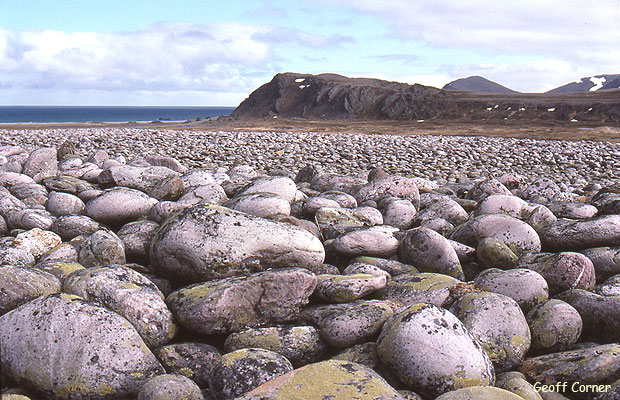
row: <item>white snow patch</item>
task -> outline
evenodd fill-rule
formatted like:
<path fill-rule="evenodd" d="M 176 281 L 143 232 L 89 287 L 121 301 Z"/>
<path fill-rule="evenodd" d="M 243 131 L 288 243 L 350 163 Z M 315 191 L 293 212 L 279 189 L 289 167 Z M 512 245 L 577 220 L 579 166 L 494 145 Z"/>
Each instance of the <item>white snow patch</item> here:
<path fill-rule="evenodd" d="M 299 88 L 303 90 L 304 89 L 307 87 L 311 86 L 309 85 L 300 85 Z"/>
<path fill-rule="evenodd" d="M 596 91 L 603 87 L 603 85 L 606 81 L 606 78 L 604 77 L 591 77 L 590 80 L 594 85 L 593 87 L 588 90 L 591 91 Z"/>
<path fill-rule="evenodd" d="M 576 123 L 579 121 L 577 119 L 571 119 L 571 121 L 569 122 Z"/>
<path fill-rule="evenodd" d="M 498 105 L 496 105 L 492 108 L 496 109 L 500 106 Z"/>
<path fill-rule="evenodd" d="M 524 111 L 527 109 L 524 107 L 522 107 L 518 110 L 520 111 Z"/>
<path fill-rule="evenodd" d="M 493 107 L 490 107 L 486 108 L 487 111 L 489 111 L 493 110 Z"/>
<path fill-rule="evenodd" d="M 555 108 L 550 108 L 546 111 L 552 112 L 555 111 Z"/>
<path fill-rule="evenodd" d="M 304 79 L 306 78 L 299 78 L 295 79 L 295 81 L 296 83 L 300 83 L 306 80 Z"/>
<path fill-rule="evenodd" d="M 425 121 L 424 119 L 419 119 L 421 120 L 417 120 L 416 122 L 421 123 Z"/>
<path fill-rule="evenodd" d="M 511 110 L 511 107 L 508 107 L 507 110 Z"/>
<path fill-rule="evenodd" d="M 593 110 L 593 109 L 591 106 L 587 111 L 589 112 Z"/>
<path fill-rule="evenodd" d="M 274 115 L 273 117 L 274 119 L 278 118 L 277 115 Z"/>

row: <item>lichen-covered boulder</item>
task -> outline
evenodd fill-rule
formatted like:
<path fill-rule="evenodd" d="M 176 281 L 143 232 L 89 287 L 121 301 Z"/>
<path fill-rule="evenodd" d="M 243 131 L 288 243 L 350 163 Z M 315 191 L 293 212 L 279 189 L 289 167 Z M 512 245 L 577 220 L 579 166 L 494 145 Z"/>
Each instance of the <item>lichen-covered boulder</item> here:
<path fill-rule="evenodd" d="M 152 264 L 159 273 L 171 274 L 180 279 L 197 282 L 209 279 L 217 279 L 269 268 L 292 267 L 312 268 L 321 265 L 326 254 L 320 240 L 307 231 L 288 224 L 275 222 L 218 206 L 198 205 L 189 208 L 169 219 L 160 227 L 152 241 L 150 255 Z"/>
<path fill-rule="evenodd" d="M 111 225 L 121 225 L 128 222 L 134 221 L 146 215 L 151 207 L 157 204 L 157 200 L 138 190 L 124 187 L 116 187 L 107 190 L 87 203 L 85 211 L 86 215 L 99 222 Z"/>
<path fill-rule="evenodd" d="M 85 209 L 85 204 L 78 196 L 68 193 L 52 191 L 50 192 L 46 204 L 46 209 L 56 216 L 69 215 L 80 215 Z"/>
<path fill-rule="evenodd" d="M 524 312 L 528 312 L 533 307 L 545 301 L 549 298 L 549 292 L 548 285 L 544 278 L 538 273 L 532 270 L 524 268 L 517 268 L 504 271 L 496 268 L 481 271 L 474 281 L 477 286 L 486 291 L 497 293 L 510 297 L 517 302 Z"/>
<path fill-rule="evenodd" d="M 60 292 L 61 287 L 61 283 L 54 275 L 33 268 L 29 268 L 10 266 L 0 266 L 0 315 L 1 315 L 25 303 L 38 297 L 54 293 Z"/>
<path fill-rule="evenodd" d="M 389 257 L 397 253 L 399 242 L 395 235 L 400 229 L 386 225 L 384 225 L 364 228 L 360 228 L 343 234 L 337 237 L 334 241 L 329 244 L 328 250 L 344 257 L 366 256 Z"/>
<path fill-rule="evenodd" d="M 182 325 L 193 331 L 206 334 L 228 333 L 258 326 L 265 323 L 280 323 L 295 320 L 303 306 L 307 304 L 309 298 L 316 286 L 316 276 L 308 270 L 300 268 L 292 268 L 265 271 L 248 276 L 223 279 L 192 285 L 173 292 L 167 298 L 167 304 Z"/>
<path fill-rule="evenodd" d="M 525 377 L 521 372 L 511 371 L 498 374 L 496 377 L 496 387 L 509 391 L 519 396 L 524 400 L 543 400 L 539 392 L 532 384 L 527 381 Z"/>
<path fill-rule="evenodd" d="M 534 263 L 529 263 L 522 266 L 540 273 L 545 279 L 549 286 L 549 290 L 552 295 L 568 289 L 584 289 L 589 290 L 593 288 L 596 282 L 595 272 L 593 264 L 590 259 L 582 254 L 573 252 L 560 252 L 538 257 Z"/>
<path fill-rule="evenodd" d="M 281 376 L 262 385 L 241 397 L 237 400 L 274 400 L 297 399 L 312 400 L 335 399 L 360 400 L 374 399 L 387 400 L 405 400 L 402 396 L 372 369 L 353 362 L 334 360 L 329 360 L 304 366 Z"/>
<path fill-rule="evenodd" d="M 350 265 L 358 263 L 371 265 L 377 267 L 393 276 L 405 274 L 414 274 L 420 272 L 418 269 L 411 265 L 400 262 L 396 260 L 381 258 L 365 256 L 361 256 L 352 259 Z"/>
<path fill-rule="evenodd" d="M 210 375 L 209 386 L 211 392 L 217 400 L 227 400 L 236 398 L 256 388 L 262 384 L 272 380 L 288 372 L 293 371 L 293 367 L 289 361 L 283 356 L 279 354 L 268 350 L 251 348 L 234 351 L 223 355 L 220 359 L 215 362 Z"/>
<path fill-rule="evenodd" d="M 180 173 L 163 166 L 148 166 L 119 165 L 109 167 L 99 174 L 98 179 L 99 184 L 103 187 L 120 186 L 135 189 L 147 193 L 158 183 L 169 178 L 180 176 Z"/>
<path fill-rule="evenodd" d="M 135 395 L 148 378 L 164 373 L 161 365 L 143 342 L 136 330 L 126 319 L 111 311 L 91 304 L 76 296 L 65 294 L 54 294 L 34 300 L 0 316 L 0 350 L 2 354 L 1 364 L 3 372 L 18 383 L 35 389 L 46 398 L 57 399 L 108 399 Z"/>
<path fill-rule="evenodd" d="M 503 241 L 494 237 L 486 237 L 479 242 L 476 248 L 475 255 L 478 260 L 484 265 L 488 267 L 492 267 L 504 269 L 510 269 L 515 267 L 518 263 L 519 258 L 511 248 Z"/>
<path fill-rule="evenodd" d="M 335 303 L 350 302 L 374 292 L 386 286 L 387 278 L 384 274 L 377 275 L 363 274 L 335 275 L 325 274 L 317 276 L 317 286 L 314 293 L 316 297 L 328 303 Z"/>
<path fill-rule="evenodd" d="M 79 253 L 79 261 L 85 268 L 110 264 L 125 264 L 126 259 L 124 245 L 117 235 L 110 231 L 106 230 L 98 230 L 89 236 L 81 245 Z"/>
<path fill-rule="evenodd" d="M 516 196 L 503 194 L 494 194 L 487 197 L 479 203 L 474 211 L 474 215 L 477 216 L 487 214 L 503 214 L 511 216 L 515 218 L 522 218 L 524 211 L 528 209 L 528 205 L 526 201 Z"/>
<path fill-rule="evenodd" d="M 270 218 L 277 215 L 290 215 L 291 211 L 291 207 L 288 200 L 274 193 L 251 193 L 248 194 L 236 196 L 224 203 L 223 206 L 252 215 L 265 218 Z"/>
<path fill-rule="evenodd" d="M 138 393 L 137 400 L 203 400 L 204 398 L 199 387 L 190 379 L 182 375 L 164 374 L 151 378 L 143 385 Z"/>
<path fill-rule="evenodd" d="M 584 220 L 560 219 L 540 232 L 540 236 L 543 244 L 551 250 L 559 251 L 580 250 L 597 247 L 616 246 L 620 245 L 620 215 L 606 215 L 600 217 Z"/>
<path fill-rule="evenodd" d="M 389 302 L 376 300 L 358 300 L 350 303 L 310 306 L 303 310 L 300 319 L 311 322 L 318 327 L 322 337 L 327 343 L 335 347 L 344 348 L 373 339 L 378 334 L 386 320 L 394 314 L 394 305 Z"/>
<path fill-rule="evenodd" d="M 412 202 L 414 206 L 419 205 L 420 199 L 420 195 L 414 179 L 400 176 L 390 176 L 373 180 L 366 185 L 360 187 L 354 196 L 359 204 L 369 200 L 377 202 L 387 197 L 394 197 L 406 199 Z"/>
<path fill-rule="evenodd" d="M 90 217 L 83 215 L 70 215 L 66 216 L 57 217 L 49 229 L 59 235 L 63 240 L 67 241 L 72 239 L 77 236 L 89 236 L 101 228 L 101 225 Z"/>
<path fill-rule="evenodd" d="M 527 376 L 529 380 L 549 385 L 564 382 L 568 383 L 567 393 L 571 393 L 570 388 L 578 388 L 582 385 L 593 385 L 606 383 L 617 376 L 620 365 L 620 344 L 607 344 L 576 350 L 560 352 L 526 359 L 519 367 L 519 371 Z M 577 381 L 577 385 L 571 384 Z"/>
<path fill-rule="evenodd" d="M 582 340 L 591 340 L 600 343 L 605 343 L 620 342 L 620 296 L 603 296 L 581 289 L 573 289 L 560 293 L 554 297 L 568 303 L 577 310 L 583 322 Z"/>
<path fill-rule="evenodd" d="M 164 297 L 155 284 L 139 273 L 125 266 L 120 265 L 101 266 L 76 271 L 66 278 L 63 284 L 63 291 L 77 295 L 89 301 L 101 304 L 126 318 L 135 328 L 149 347 L 154 348 L 167 343 L 174 337 L 177 327 L 172 315 L 164 301 Z"/>
<path fill-rule="evenodd" d="M 446 392 L 464 387 L 493 385 L 495 378 L 493 365 L 483 347 L 458 319 L 458 318 L 446 310 L 431 304 L 419 303 L 403 310 L 387 321 L 377 341 L 377 351 L 380 359 L 405 385 L 420 394 L 436 397 Z"/>
<path fill-rule="evenodd" d="M 489 386 L 477 386 L 473 387 L 463 388 L 448 392 L 436 398 L 435 400 L 524 400 L 522 397 L 507 390 L 500 388 Z"/>
<path fill-rule="evenodd" d="M 52 147 L 48 148 L 44 147 L 33 151 L 24 164 L 23 173 L 33 178 L 37 182 L 43 181 L 43 179 L 54 176 L 58 172 L 57 157 L 57 149 Z"/>
<path fill-rule="evenodd" d="M 168 373 L 182 375 L 188 377 L 201 387 L 205 388 L 208 387 L 208 381 L 211 370 L 214 364 L 222 355 L 218 349 L 208 344 L 202 343 L 185 342 L 181 343 L 170 344 L 157 348 L 154 353 Z"/>
<path fill-rule="evenodd" d="M 13 241 L 12 246 L 25 249 L 36 258 L 38 258 L 62 243 L 61 237 L 53 232 L 42 230 L 38 228 L 33 228 L 33 229 L 18 234 Z"/>
<path fill-rule="evenodd" d="M 513 299 L 500 294 L 488 292 L 480 293 L 467 293 L 455 301 L 450 308 L 451 312 L 458 317 L 472 334 L 481 344 L 498 371 L 504 371 L 520 364 L 531 345 L 531 334 L 526 318 L 518 305 Z"/>
<path fill-rule="evenodd" d="M 456 292 L 463 283 L 457 279 L 446 275 L 434 273 L 418 273 L 416 274 L 404 274 L 396 276 L 389 280 L 384 288 L 376 292 L 375 297 L 379 299 L 392 301 L 402 305 L 412 305 L 418 303 L 431 303 L 442 307 L 449 306 L 456 297 Z"/>
<path fill-rule="evenodd" d="M 576 343 L 580 336 L 583 325 L 582 318 L 574 307 L 563 301 L 556 299 L 552 299 L 538 305 L 528 312 L 526 316 L 531 333 L 532 339 L 532 349 L 537 350 L 542 350 L 546 352 L 561 351 L 566 350 Z"/>
<path fill-rule="evenodd" d="M 122 242 L 125 250 L 126 258 L 139 261 L 148 260 L 151 242 L 156 232 L 160 225 L 153 221 L 143 220 L 128 223 L 124 225 L 118 230 L 117 235 Z"/>
<path fill-rule="evenodd" d="M 620 247 L 598 247 L 594 248 L 586 249 L 580 252 L 592 261 L 594 268 L 597 282 L 602 282 L 614 275 L 620 274 Z"/>
<path fill-rule="evenodd" d="M 405 263 L 413 265 L 420 271 L 444 274 L 455 278 L 461 280 L 465 279 L 458 256 L 454 248 L 446 238 L 431 229 L 421 227 L 408 230 L 399 247 L 399 259 Z"/>
<path fill-rule="evenodd" d="M 396 227 L 402 230 L 410 229 L 413 225 L 416 213 L 416 208 L 410 200 L 390 197 L 391 198 L 386 198 L 380 201 L 379 208 L 382 212 L 384 216 L 384 224 Z"/>
<path fill-rule="evenodd" d="M 489 214 L 480 216 L 470 220 L 462 225 L 451 235 L 451 239 L 473 247 L 476 247 L 481 240 L 488 237 L 495 238 L 501 240 L 514 251 L 518 255 L 535 252 L 540 252 L 541 248 L 540 238 L 534 229 L 526 223 L 520 220 L 507 215 L 497 214 Z"/>
<path fill-rule="evenodd" d="M 43 230 L 49 230 L 54 222 L 55 218 L 52 214 L 44 210 L 36 209 L 24 209 L 10 214 L 7 219 L 7 224 L 9 229 L 18 229 L 29 230 L 35 228 L 39 228 Z"/>
<path fill-rule="evenodd" d="M 245 348 L 258 348 L 268 350 L 279 353 L 288 359 L 296 368 L 306 364 L 318 361 L 326 352 L 326 347 L 324 342 L 321 338 L 318 330 L 312 326 L 279 326 L 277 327 L 270 327 L 249 329 L 239 332 L 232 333 L 226 338 L 225 347 L 226 351 L 230 352 Z"/>

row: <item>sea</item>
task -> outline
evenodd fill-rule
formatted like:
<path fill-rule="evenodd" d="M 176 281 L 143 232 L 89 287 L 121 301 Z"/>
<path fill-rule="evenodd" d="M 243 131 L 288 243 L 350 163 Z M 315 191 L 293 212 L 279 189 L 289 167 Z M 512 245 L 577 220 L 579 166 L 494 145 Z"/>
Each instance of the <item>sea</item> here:
<path fill-rule="evenodd" d="M 236 107 L 192 107 L 170 106 L 0 106 L 0 123 L 55 123 L 78 122 L 139 122 L 162 121 L 181 121 L 212 118 L 222 115 L 230 115 Z"/>

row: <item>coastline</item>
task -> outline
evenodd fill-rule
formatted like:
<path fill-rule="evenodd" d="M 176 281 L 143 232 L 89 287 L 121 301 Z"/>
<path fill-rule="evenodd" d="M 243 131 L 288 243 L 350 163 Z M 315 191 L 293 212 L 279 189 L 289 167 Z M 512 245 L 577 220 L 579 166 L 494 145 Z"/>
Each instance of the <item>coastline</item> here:
<path fill-rule="evenodd" d="M 214 118 L 207 120 L 128 122 L 94 122 L 66 123 L 0 123 L 0 130 L 35 130 L 58 129 L 115 128 L 150 129 L 197 130 L 241 132 L 303 132 L 355 134 L 414 135 L 470 136 L 481 136 L 525 139 L 578 141 L 582 140 L 620 142 L 620 127 L 599 124 L 539 121 L 452 121 L 442 120 L 412 121 L 378 120 L 316 120 L 279 118 L 248 120 L 231 120 L 227 118 Z"/>

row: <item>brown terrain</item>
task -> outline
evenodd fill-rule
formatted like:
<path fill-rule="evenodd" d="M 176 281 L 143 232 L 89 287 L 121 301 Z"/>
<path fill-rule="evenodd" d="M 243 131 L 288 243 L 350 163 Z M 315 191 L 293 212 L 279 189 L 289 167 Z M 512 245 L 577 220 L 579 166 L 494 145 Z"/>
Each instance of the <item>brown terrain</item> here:
<path fill-rule="evenodd" d="M 241 103 L 230 117 L 220 117 L 215 119 L 178 122 L 127 123 L 20 124 L 0 124 L 1 129 L 53 129 L 91 127 L 133 127 L 200 130 L 251 131 L 297 131 L 388 134 L 491 136 L 563 140 L 596 140 L 620 142 L 620 89 L 615 89 L 581 93 L 479 93 L 439 89 L 431 87 L 363 78 L 348 78 L 333 74 L 314 75 L 289 73 L 275 75 L 273 80 L 257 89 Z"/>

